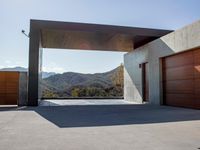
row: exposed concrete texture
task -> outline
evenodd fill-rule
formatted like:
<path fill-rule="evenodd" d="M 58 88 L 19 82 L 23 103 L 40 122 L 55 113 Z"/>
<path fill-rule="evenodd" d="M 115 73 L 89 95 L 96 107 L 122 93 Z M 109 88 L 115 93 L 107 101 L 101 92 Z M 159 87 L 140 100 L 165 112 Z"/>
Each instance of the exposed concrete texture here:
<path fill-rule="evenodd" d="M 154 150 L 197 150 L 200 146 L 200 111 L 196 110 L 158 106 L 138 105 L 109 105 L 105 106 L 77 106 L 55 107 L 45 107 L 23 108 L 17 110 L 14 108 L 0 108 L 0 149 L 5 150 L 85 150 Z"/>
<path fill-rule="evenodd" d="M 93 32 L 73 31 L 62 31 L 52 30 L 44 30 L 43 29 L 42 34 L 43 47 L 54 48 L 74 49 L 87 50 L 97 50 L 106 51 L 110 50 L 117 51 L 129 51 L 133 50 L 133 36 L 129 35 L 117 34 L 111 34 L 100 32 Z"/>
<path fill-rule="evenodd" d="M 28 89 L 27 85 L 28 87 L 27 81 L 28 83 L 27 72 L 20 72 L 19 77 L 19 97 L 18 106 L 27 106 L 28 93 Z"/>
<path fill-rule="evenodd" d="M 148 53 L 148 49 L 144 47 L 142 49 L 138 48 L 136 54 L 135 52 L 127 53 L 124 58 L 124 94 L 125 100 L 130 101 L 132 101 L 142 103 L 143 99 L 142 101 L 142 69 L 140 66 L 141 63 L 147 62 Z"/>
<path fill-rule="evenodd" d="M 42 48 L 53 48 L 76 49 L 91 50 L 114 51 L 123 51 L 127 52 L 132 51 L 134 47 L 138 47 L 145 44 L 166 34 L 172 32 L 168 30 L 154 29 L 144 28 L 119 26 L 109 25 L 91 24 L 83 23 L 63 22 L 53 21 L 35 20 L 31 20 L 32 25 L 33 24 L 41 30 L 42 44 Z"/>
<path fill-rule="evenodd" d="M 39 84 L 42 76 L 41 74 L 42 68 L 41 69 L 42 63 L 42 54 L 41 39 L 41 35 L 40 30 L 36 25 L 36 28 L 34 24 L 31 24 L 30 26 L 30 30 L 29 47 L 29 66 L 28 83 L 28 105 L 31 106 L 37 106 L 38 104 L 38 99 L 42 98 L 41 97 L 41 92 Z"/>
<path fill-rule="evenodd" d="M 181 29 L 164 36 L 139 48 L 136 49 L 132 52 L 125 54 L 124 59 L 125 67 L 126 71 L 124 71 L 129 73 L 127 75 L 125 72 L 125 92 L 124 90 L 125 96 L 124 94 L 125 99 L 133 101 L 139 101 L 134 98 L 137 97 L 142 97 L 141 94 L 142 87 L 141 84 L 141 69 L 139 68 L 139 64 L 143 62 L 148 61 L 149 65 L 149 97 L 150 103 L 155 104 L 162 104 L 162 69 L 160 61 L 162 57 L 168 56 L 177 53 L 181 52 L 195 48 L 200 47 L 200 21 L 198 21 Z M 133 97 L 132 99 L 130 98 Z"/>

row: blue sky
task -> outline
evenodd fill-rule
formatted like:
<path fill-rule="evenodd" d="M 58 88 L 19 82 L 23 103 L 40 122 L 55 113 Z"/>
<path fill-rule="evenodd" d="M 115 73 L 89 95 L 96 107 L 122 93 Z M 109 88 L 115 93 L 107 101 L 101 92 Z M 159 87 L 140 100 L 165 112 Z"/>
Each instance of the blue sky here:
<path fill-rule="evenodd" d="M 64 21 L 79 22 L 92 23 L 105 24 L 152 28 L 173 29 L 177 29 L 200 19 L 200 12 L 199 8 L 200 4 L 200 0 L 152 0 L 154 1 L 146 0 L 0 0 L 0 57 L 0 68 L 7 67 L 21 66 L 26 67 L 28 66 L 28 49 L 29 41 L 21 32 L 22 29 L 29 33 L 29 23 L 30 19 L 36 19 L 51 20 Z M 43 70 L 48 71 L 62 72 L 67 71 L 71 71 L 87 73 L 102 72 L 107 71 L 114 68 L 122 62 L 124 53 L 108 52 L 77 51 L 65 50 L 60 50 L 44 49 Z"/>

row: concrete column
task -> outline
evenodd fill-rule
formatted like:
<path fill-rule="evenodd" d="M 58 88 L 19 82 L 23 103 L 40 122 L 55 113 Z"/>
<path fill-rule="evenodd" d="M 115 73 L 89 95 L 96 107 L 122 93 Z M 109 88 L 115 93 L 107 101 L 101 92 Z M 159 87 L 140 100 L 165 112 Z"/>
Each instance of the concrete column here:
<path fill-rule="evenodd" d="M 33 28 L 34 24 L 31 24 L 30 29 L 29 50 L 29 68 L 28 91 L 28 106 L 36 106 L 38 105 L 38 101 L 41 97 L 39 86 L 39 84 L 41 76 L 41 70 L 42 54 L 41 37 L 41 33 L 39 29 L 35 27 L 34 26 Z"/>
<path fill-rule="evenodd" d="M 154 60 L 149 61 L 149 102 L 152 104 L 160 105 L 161 103 L 160 104 L 161 100 L 160 102 L 161 92 L 162 92 L 160 88 L 161 81 L 160 78 L 160 62 L 158 58 L 156 59 L 152 59 Z"/>
<path fill-rule="evenodd" d="M 20 72 L 19 83 L 19 97 L 18 106 L 27 106 L 27 94 L 28 96 L 27 89 L 27 81 L 28 83 L 27 78 L 27 72 Z"/>

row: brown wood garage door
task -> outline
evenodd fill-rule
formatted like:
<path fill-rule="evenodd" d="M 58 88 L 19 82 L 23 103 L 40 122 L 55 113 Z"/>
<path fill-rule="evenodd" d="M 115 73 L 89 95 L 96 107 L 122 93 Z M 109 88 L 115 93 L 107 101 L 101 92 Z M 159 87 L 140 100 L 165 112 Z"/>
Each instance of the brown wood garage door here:
<path fill-rule="evenodd" d="M 19 92 L 19 73 L 17 72 L 0 72 L 0 105 L 17 105 Z"/>
<path fill-rule="evenodd" d="M 200 49 L 195 49 L 197 50 L 192 50 L 182 53 L 164 58 L 163 59 L 163 88 L 164 104 L 174 106 L 186 107 L 191 108 L 200 108 Z"/>

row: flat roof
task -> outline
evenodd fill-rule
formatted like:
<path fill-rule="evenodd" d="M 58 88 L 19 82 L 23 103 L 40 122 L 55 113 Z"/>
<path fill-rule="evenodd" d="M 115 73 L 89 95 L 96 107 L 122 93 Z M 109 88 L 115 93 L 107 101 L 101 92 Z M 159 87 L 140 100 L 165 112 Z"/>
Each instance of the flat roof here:
<path fill-rule="evenodd" d="M 154 29 L 147 28 L 131 27 L 108 25 L 92 24 L 86 23 L 64 22 L 55 21 L 37 20 L 30 20 L 30 39 L 31 37 L 31 33 L 36 29 L 41 30 L 41 43 L 43 48 L 54 48 L 71 49 L 92 50 L 115 51 L 123 51 L 128 52 L 143 45 L 163 36 L 173 31 L 172 30 Z"/>

